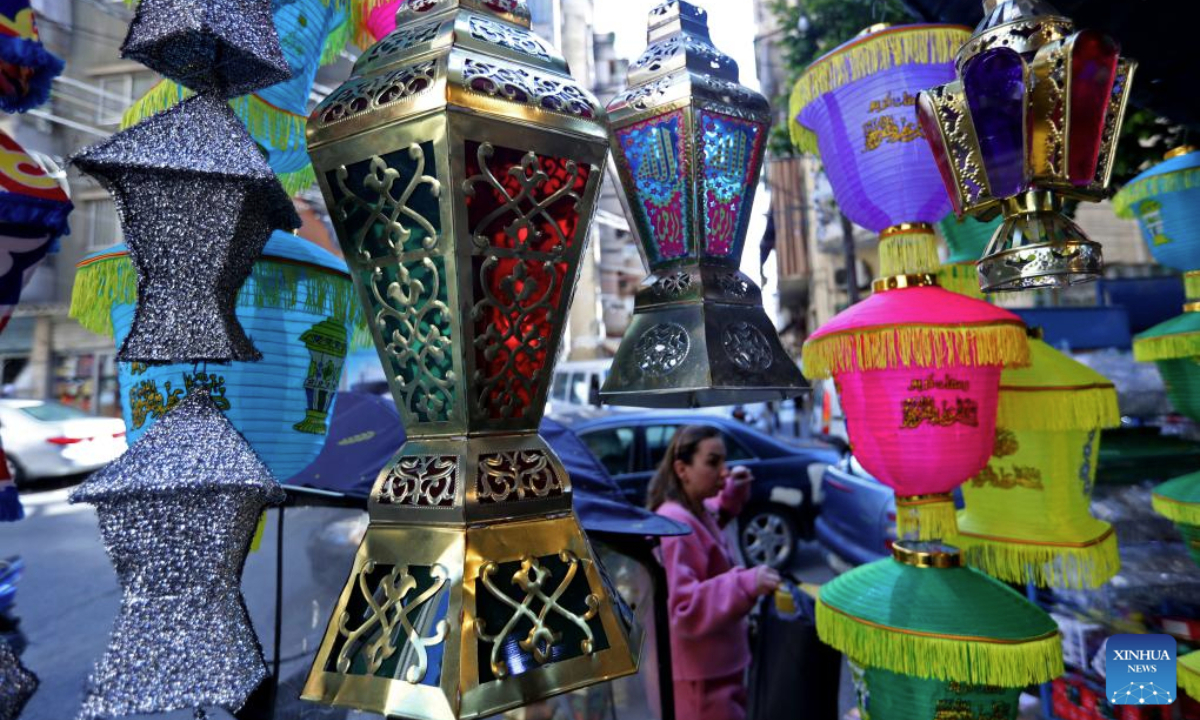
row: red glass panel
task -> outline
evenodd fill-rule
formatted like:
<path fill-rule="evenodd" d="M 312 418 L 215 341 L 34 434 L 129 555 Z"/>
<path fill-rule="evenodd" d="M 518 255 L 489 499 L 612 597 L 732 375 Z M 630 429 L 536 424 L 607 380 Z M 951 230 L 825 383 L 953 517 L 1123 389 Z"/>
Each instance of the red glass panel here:
<path fill-rule="evenodd" d="M 943 142 L 941 130 L 936 118 L 936 110 L 927 93 L 922 93 L 918 96 L 917 113 L 919 122 L 925 137 L 930 147 L 947 192 L 951 200 L 953 212 L 958 216 L 962 217 L 962 206 L 954 176 L 948 150 Z"/>
<path fill-rule="evenodd" d="M 1068 174 L 1071 182 L 1077 186 L 1087 186 L 1095 176 L 1107 109 L 1112 91 L 1120 48 L 1113 39 L 1097 31 L 1085 30 L 1076 34 L 1071 55 Z"/>

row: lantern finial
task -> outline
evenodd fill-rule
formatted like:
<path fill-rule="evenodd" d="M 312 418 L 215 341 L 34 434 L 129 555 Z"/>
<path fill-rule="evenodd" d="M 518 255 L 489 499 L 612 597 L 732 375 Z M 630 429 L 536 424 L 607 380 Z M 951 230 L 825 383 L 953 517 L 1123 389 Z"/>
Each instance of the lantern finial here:
<path fill-rule="evenodd" d="M 761 290 L 739 268 L 770 119 L 769 105 L 763 96 L 738 84 L 738 65 L 711 44 L 705 11 L 685 0 L 670 0 L 651 11 L 648 49 L 629 68 L 629 88 L 609 104 L 610 132 L 627 211 L 651 273 L 637 296 L 633 320 L 618 350 L 601 396 L 608 403 L 649 407 L 692 407 L 778 399 L 797 395 L 805 388 L 797 364 L 787 356 L 762 306 Z"/>

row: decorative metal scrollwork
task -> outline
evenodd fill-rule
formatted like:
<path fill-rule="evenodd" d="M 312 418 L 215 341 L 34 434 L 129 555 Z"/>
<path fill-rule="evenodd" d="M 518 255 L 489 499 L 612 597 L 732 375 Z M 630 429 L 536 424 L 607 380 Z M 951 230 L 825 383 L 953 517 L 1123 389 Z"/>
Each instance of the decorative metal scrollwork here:
<path fill-rule="evenodd" d="M 719 290 L 727 296 L 737 299 L 745 299 L 749 296 L 751 289 L 751 284 L 735 273 L 729 272 L 719 274 L 716 278 L 716 283 Z"/>
<path fill-rule="evenodd" d="M 743 321 L 727 326 L 722 333 L 722 344 L 727 355 L 736 366 L 748 372 L 760 372 L 769 368 L 773 360 L 770 344 L 761 330 Z"/>
<path fill-rule="evenodd" d="M 487 248 L 492 243 L 483 233 L 498 220 L 512 215 L 512 219 L 503 229 L 517 251 L 537 246 L 538 251 L 561 255 L 572 240 L 566 237 L 550 213 L 550 209 L 564 199 L 571 201 L 575 210 L 579 209 L 581 197 L 574 189 L 580 170 L 574 161 L 566 164 L 567 178 L 556 191 L 541 198 L 537 197 L 549 178 L 536 154 L 530 151 L 522 157 L 519 167 L 509 167 L 508 176 L 515 180 L 520 190 L 515 194 L 511 193 L 491 170 L 491 160 L 496 152 L 493 144 L 480 143 L 476 153 L 480 173 L 467 179 L 463 187 L 465 195 L 472 198 L 477 194 L 478 186 L 482 184 L 495 191 L 503 198 L 502 204 L 478 222 L 472 229 L 473 241 L 479 249 Z M 545 244 L 542 227 L 549 227 L 555 236 L 549 245 Z"/>
<path fill-rule="evenodd" d="M 613 105 L 624 103 L 640 110 L 645 110 L 658 104 L 667 94 L 677 81 L 674 75 L 668 75 L 651 83 L 634 87 L 617 96 Z"/>
<path fill-rule="evenodd" d="M 377 502 L 390 505 L 407 505 L 417 507 L 453 507 L 457 486 L 457 459 L 452 456 L 404 456 L 390 470 L 382 485 Z"/>
<path fill-rule="evenodd" d="M 386 35 L 375 44 L 371 46 L 359 61 L 359 66 L 364 69 L 369 68 L 377 64 L 387 63 L 391 55 L 400 53 L 418 45 L 433 41 L 438 35 L 442 26 L 442 21 L 427 23 L 415 26 L 401 27 Z"/>
<path fill-rule="evenodd" d="M 467 58 L 463 67 L 463 83 L 473 91 L 536 107 L 549 112 L 570 115 L 587 120 L 596 120 L 597 110 L 592 101 L 583 90 L 572 82 L 558 79 L 553 76 L 535 73 L 523 68 L 504 66 Z"/>
<path fill-rule="evenodd" d="M 689 272 L 683 271 L 677 271 L 668 275 L 665 275 L 657 280 L 652 287 L 654 293 L 660 296 L 670 298 L 678 297 L 685 293 L 692 285 L 692 276 Z"/>
<path fill-rule="evenodd" d="M 426 257 L 417 262 L 399 264 L 393 267 L 375 268 L 368 283 L 375 311 L 374 324 L 385 343 L 384 350 L 395 371 L 395 383 L 399 390 L 402 411 L 421 422 L 449 421 L 458 380 L 453 370 L 451 315 L 446 299 L 444 259 Z"/>
<path fill-rule="evenodd" d="M 369 612 L 357 627 L 351 628 L 352 614 L 343 611 L 338 622 L 338 634 L 345 639 L 335 662 L 338 672 L 347 674 L 359 653 L 365 654 L 367 674 L 375 674 L 385 662 L 401 648 L 412 649 L 416 659 L 406 670 L 404 680 L 414 684 L 421 682 L 428 669 L 427 648 L 440 644 L 447 638 L 449 628 L 445 620 L 437 621 L 433 637 L 423 637 L 414 627 L 409 617 L 439 595 L 449 578 L 447 570 L 438 564 L 429 569 L 434 583 L 405 602 L 405 598 L 418 590 L 418 582 L 408 568 L 395 567 L 374 587 L 370 587 L 368 577 L 375 571 L 376 563 L 369 559 L 357 575 L 357 589 Z"/>
<path fill-rule="evenodd" d="M 637 368 L 642 374 L 652 377 L 659 377 L 667 375 L 682 365 L 690 350 L 690 341 L 686 329 L 675 323 L 661 323 L 653 326 L 640 336 L 635 346 L 633 357 Z"/>
<path fill-rule="evenodd" d="M 507 501 L 514 496 L 517 501 L 533 498 L 543 498 L 562 495 L 564 489 L 562 480 L 555 472 L 546 453 L 536 450 L 493 453 L 481 455 L 479 461 L 477 488 L 477 498 L 480 503 L 499 503 Z"/>
<path fill-rule="evenodd" d="M 732 59 L 710 44 L 692 35 L 680 34 L 650 45 L 644 53 L 629 68 L 631 73 L 643 70 L 648 73 L 654 73 L 661 69 L 674 57 L 684 52 L 693 54 L 703 59 L 708 60 L 713 70 L 719 70 L 733 63 Z"/>
<path fill-rule="evenodd" d="M 423 146 L 413 143 L 406 151 L 414 165 L 410 172 L 405 168 L 408 175 L 400 192 L 393 194 L 402 171 L 392 167 L 380 156 L 371 156 L 369 170 L 362 182 L 363 188 L 374 196 L 370 200 L 359 197 L 348 185 L 349 171 L 346 166 L 339 167 L 335 174 L 339 198 L 332 210 L 333 217 L 349 229 L 354 229 L 354 241 L 357 251 L 355 259 L 368 263 L 377 256 L 367 244 L 383 242 L 395 257 L 416 249 L 432 250 L 439 243 L 439 231 L 430 220 L 409 205 L 414 194 L 423 189 L 436 199 L 442 189 L 437 178 L 423 173 L 427 162 Z M 347 221 L 359 210 L 368 215 L 362 221 L 356 220 L 352 228 Z M 415 234 L 421 241 L 415 248 L 410 243 Z"/>
<path fill-rule="evenodd" d="M 483 618 L 476 618 L 475 628 L 480 640 L 491 645 L 490 664 L 493 673 L 498 679 L 508 676 L 508 669 L 502 657 L 506 640 L 523 620 L 531 625 L 525 637 L 518 641 L 519 648 L 532 655 L 537 664 L 544 664 L 551 659 L 553 647 L 561 641 L 562 633 L 555 631 L 549 614 L 553 613 L 581 631 L 584 637 L 580 642 L 580 651 L 587 656 L 593 653 L 595 640 L 593 631 L 587 622 L 598 615 L 600 598 L 592 592 L 584 597 L 585 610 L 576 613 L 560 604 L 561 598 L 574 581 L 583 563 L 579 558 L 569 551 L 563 550 L 558 556 L 567 566 L 565 577 L 550 594 L 546 592 L 552 574 L 541 565 L 538 558 L 528 557 L 522 558 L 520 570 L 512 578 L 513 584 L 525 595 L 518 599 L 510 597 L 497 587 L 494 577 L 500 567 L 494 562 L 486 562 L 481 566 L 479 581 L 493 597 L 511 609 L 512 614 L 498 632 L 490 634 Z M 541 607 L 535 613 L 534 602 Z"/>
<path fill-rule="evenodd" d="M 1093 429 L 1088 432 L 1087 440 L 1083 449 L 1083 456 L 1078 475 L 1085 497 L 1090 497 L 1093 490 L 1094 475 L 1093 472 L 1093 465 L 1095 446 L 1095 441 L 1097 437 L 1098 431 Z"/>
<path fill-rule="evenodd" d="M 988 187 L 981 163 L 977 161 L 977 154 L 969 133 L 971 125 L 965 98 L 960 88 L 951 92 L 947 92 L 947 86 L 938 86 L 927 91 L 930 99 L 940 117 L 948 152 L 959 176 L 959 185 L 966 205 L 971 205 L 978 201 Z"/>
<path fill-rule="evenodd" d="M 321 124 L 328 125 L 344 121 L 373 109 L 383 107 L 415 96 L 430 90 L 436 82 L 438 64 L 436 60 L 428 60 L 378 76 L 348 82 L 335 93 L 322 102 L 315 114 Z"/>
<path fill-rule="evenodd" d="M 482 41 L 487 42 L 524 54 L 550 61 L 553 57 L 550 47 L 535 34 L 526 30 L 506 24 L 496 22 L 476 16 L 470 16 L 469 21 L 469 29 L 473 37 Z"/>

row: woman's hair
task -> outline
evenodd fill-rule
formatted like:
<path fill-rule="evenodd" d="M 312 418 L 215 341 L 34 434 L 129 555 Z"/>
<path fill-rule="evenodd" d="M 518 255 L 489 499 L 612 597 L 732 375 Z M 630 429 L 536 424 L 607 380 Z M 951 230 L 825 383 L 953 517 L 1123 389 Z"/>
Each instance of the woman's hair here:
<path fill-rule="evenodd" d="M 702 440 L 721 437 L 720 431 L 715 427 L 703 425 L 689 425 L 681 428 L 675 433 L 670 442 L 659 466 L 648 487 L 647 496 L 647 506 L 654 511 L 666 501 L 675 501 L 692 510 L 696 511 L 683 489 L 681 481 L 674 468 L 675 461 L 679 459 L 690 466 Z"/>

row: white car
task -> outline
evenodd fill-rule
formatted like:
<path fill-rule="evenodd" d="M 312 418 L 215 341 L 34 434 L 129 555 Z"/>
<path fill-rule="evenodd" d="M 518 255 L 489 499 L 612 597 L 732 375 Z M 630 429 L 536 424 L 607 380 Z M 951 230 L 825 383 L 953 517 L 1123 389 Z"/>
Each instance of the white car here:
<path fill-rule="evenodd" d="M 13 399 L 0 399 L 0 438 L 10 472 L 19 484 L 94 471 L 121 455 L 127 447 L 124 422 L 120 419 L 93 416 L 75 408 L 52 401 Z"/>

